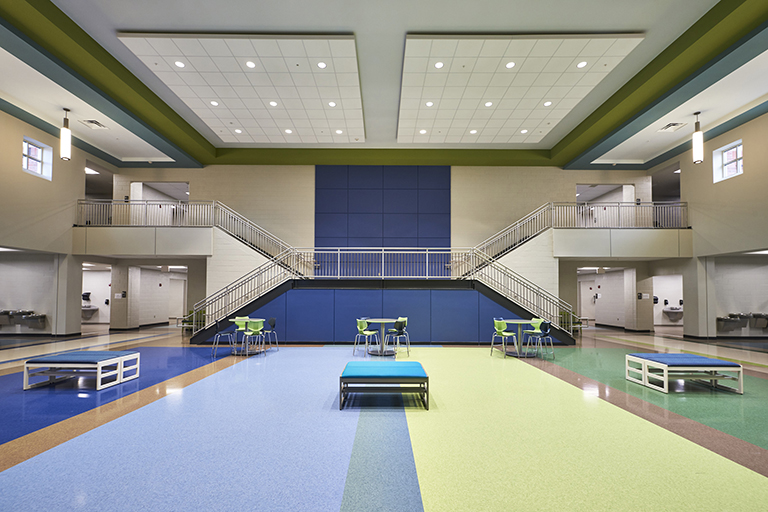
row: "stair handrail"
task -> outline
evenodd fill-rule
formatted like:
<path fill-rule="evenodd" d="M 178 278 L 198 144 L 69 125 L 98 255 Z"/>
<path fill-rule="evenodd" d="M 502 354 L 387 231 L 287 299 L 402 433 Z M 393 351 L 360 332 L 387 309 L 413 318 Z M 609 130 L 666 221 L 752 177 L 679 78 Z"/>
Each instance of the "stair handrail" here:
<path fill-rule="evenodd" d="M 475 250 L 483 253 L 492 258 L 497 258 L 508 252 L 527 240 L 540 233 L 551 226 L 551 219 L 548 214 L 551 210 L 552 203 L 545 203 L 519 220 L 483 241 L 474 247 Z"/>
<path fill-rule="evenodd" d="M 243 241 L 247 244 L 258 249 L 270 257 L 275 257 L 293 248 L 291 246 L 276 236 L 220 201 L 214 201 L 214 225 L 231 235 Z"/>

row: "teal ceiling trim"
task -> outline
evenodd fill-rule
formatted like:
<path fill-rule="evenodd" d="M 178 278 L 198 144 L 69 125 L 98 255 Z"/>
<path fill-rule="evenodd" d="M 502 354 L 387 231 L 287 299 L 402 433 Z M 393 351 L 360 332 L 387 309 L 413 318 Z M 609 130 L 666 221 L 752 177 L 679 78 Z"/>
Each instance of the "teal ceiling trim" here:
<path fill-rule="evenodd" d="M 712 60 L 704 67 L 673 88 L 649 106 L 563 167 L 572 170 L 647 170 L 690 149 L 690 141 L 679 146 L 642 164 L 593 164 L 592 162 L 628 139 L 678 106 L 692 98 L 768 49 L 768 21 L 764 23 Z M 753 119 L 758 116 L 764 106 L 760 105 L 707 132 L 704 137 L 710 138 L 725 132 Z"/>
<path fill-rule="evenodd" d="M 77 74 L 57 58 L 38 45 L 17 29 L 4 18 L 0 18 L 0 46 L 19 59 L 63 88 L 67 90 L 166 155 L 174 160 L 173 162 L 154 162 L 152 167 L 168 167 L 199 168 L 203 165 L 132 114 L 132 113 L 115 102 L 86 80 Z M 110 163 L 117 162 L 117 167 L 146 167 L 148 163 L 138 162 L 127 163 L 111 156 Z"/>

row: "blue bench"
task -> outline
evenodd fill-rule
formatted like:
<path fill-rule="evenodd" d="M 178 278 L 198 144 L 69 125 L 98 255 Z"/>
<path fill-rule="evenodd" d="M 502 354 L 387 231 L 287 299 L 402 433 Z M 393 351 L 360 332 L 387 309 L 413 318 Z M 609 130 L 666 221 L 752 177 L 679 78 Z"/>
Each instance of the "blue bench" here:
<path fill-rule="evenodd" d="M 667 393 L 669 386 L 669 379 L 678 379 L 689 380 L 708 385 L 714 388 L 737 392 L 743 395 L 743 369 L 740 364 L 692 354 L 676 353 L 672 354 L 662 353 L 634 353 L 626 355 L 625 379 Z M 719 384 L 719 380 L 734 380 L 737 384 L 736 388 Z"/>
<path fill-rule="evenodd" d="M 136 351 L 77 351 L 30 359 L 25 362 L 23 390 L 55 383 L 60 381 L 85 375 L 96 377 L 96 391 L 139 377 L 140 353 Z M 48 379 L 30 384 L 30 380 L 37 377 L 46 377 Z"/>
<path fill-rule="evenodd" d="M 429 378 L 420 362 L 410 361 L 406 362 L 390 361 L 348 362 L 340 377 L 340 397 L 339 406 L 341 410 L 350 393 L 418 393 L 426 409 L 429 410 Z"/>

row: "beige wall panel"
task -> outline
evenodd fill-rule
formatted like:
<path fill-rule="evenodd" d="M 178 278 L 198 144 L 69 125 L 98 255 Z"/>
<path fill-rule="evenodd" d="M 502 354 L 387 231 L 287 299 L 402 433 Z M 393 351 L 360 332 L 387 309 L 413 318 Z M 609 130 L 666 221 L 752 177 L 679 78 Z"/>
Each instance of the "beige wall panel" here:
<path fill-rule="evenodd" d="M 86 245 L 87 237 L 87 228 L 83 227 L 71 227 L 72 235 L 72 254 L 86 254 L 87 244 Z"/>
<path fill-rule="evenodd" d="M 679 239 L 679 256 L 687 258 L 693 257 L 693 231 L 689 229 L 688 229 L 678 231 Z"/>
<path fill-rule="evenodd" d="M 558 259 L 553 256 L 553 230 L 549 229 L 502 257 L 499 262 L 535 284 L 553 294 L 558 296 L 559 286 L 559 272 Z"/>
<path fill-rule="evenodd" d="M 223 288 L 247 273 L 265 263 L 267 259 L 260 254 L 216 227 L 213 231 L 213 255 L 207 259 L 206 297 Z"/>
<path fill-rule="evenodd" d="M 210 256 L 213 252 L 213 228 L 164 228 L 160 227 L 156 228 L 156 255 L 163 255 Z"/>
<path fill-rule="evenodd" d="M 553 250 L 555 258 L 564 257 L 611 257 L 611 229 L 554 229 L 553 232 Z"/>
<path fill-rule="evenodd" d="M 645 257 L 660 258 L 679 257 L 679 247 L 678 230 L 646 229 L 612 229 L 611 234 L 611 257 L 641 258 Z"/>
<path fill-rule="evenodd" d="M 130 227 L 110 228 L 93 227 L 87 229 L 87 254 L 102 255 L 155 255 L 155 228 Z"/>

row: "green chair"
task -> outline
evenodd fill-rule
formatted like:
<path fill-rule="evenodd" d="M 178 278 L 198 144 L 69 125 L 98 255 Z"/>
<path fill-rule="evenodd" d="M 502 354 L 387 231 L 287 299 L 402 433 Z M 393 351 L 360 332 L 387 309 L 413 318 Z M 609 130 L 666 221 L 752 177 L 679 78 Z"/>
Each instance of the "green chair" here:
<path fill-rule="evenodd" d="M 242 333 L 245 337 L 245 332 L 248 331 L 248 325 L 249 317 L 236 317 L 234 321 L 236 326 L 235 333 L 235 338 L 234 342 L 236 347 L 238 340 L 238 333 Z M 244 339 L 243 337 L 243 343 Z"/>
<path fill-rule="evenodd" d="M 249 319 L 247 323 L 248 325 L 248 330 L 244 334 L 243 348 L 245 355 L 250 355 L 250 347 L 254 339 L 257 341 L 254 344 L 258 347 L 259 338 L 261 340 L 262 350 L 265 354 L 263 328 L 264 320 L 253 320 Z"/>
<path fill-rule="evenodd" d="M 506 340 L 511 336 L 516 344 L 517 340 L 514 332 L 507 331 L 507 326 L 506 322 L 502 319 L 494 319 L 494 325 L 495 331 L 493 337 L 492 336 L 491 350 L 490 354 L 493 355 L 494 343 L 495 337 L 500 337 L 502 340 L 502 350 L 504 353 L 505 358 L 507 354 L 506 348 L 507 344 Z"/>
<path fill-rule="evenodd" d="M 355 337 L 353 348 L 353 355 L 355 355 L 358 342 L 361 336 L 365 338 L 365 351 L 368 352 L 369 340 L 372 336 L 378 339 L 379 335 L 378 331 L 373 330 L 367 330 L 368 322 L 364 319 L 356 319 L 357 325 L 358 333 Z"/>
<path fill-rule="evenodd" d="M 530 344 L 531 338 L 539 336 L 543 332 L 539 329 L 544 319 L 536 318 L 532 318 L 531 323 L 532 329 L 523 331 L 523 343 L 527 338 L 526 351 L 526 355 Z M 535 345 L 535 350 L 537 350 Z"/>

